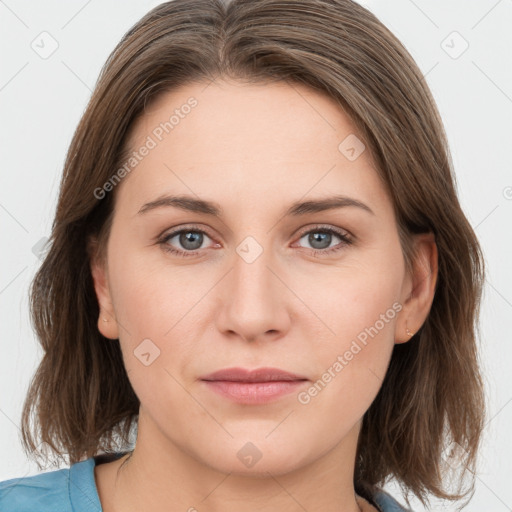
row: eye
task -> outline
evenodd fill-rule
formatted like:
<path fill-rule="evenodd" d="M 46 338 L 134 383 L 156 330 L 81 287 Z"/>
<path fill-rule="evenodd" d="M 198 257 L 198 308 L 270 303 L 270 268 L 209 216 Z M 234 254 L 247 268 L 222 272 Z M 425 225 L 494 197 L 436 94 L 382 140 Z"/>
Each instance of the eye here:
<path fill-rule="evenodd" d="M 187 257 L 196 255 L 198 250 L 201 249 L 205 238 L 210 238 L 205 231 L 195 228 L 182 228 L 179 230 L 174 231 L 163 236 L 158 242 L 162 247 L 165 250 L 178 256 Z M 176 238 L 175 243 L 179 244 L 184 250 L 177 249 L 170 244 L 171 241 Z"/>
<path fill-rule="evenodd" d="M 205 238 L 211 239 L 205 231 L 194 227 L 185 227 L 167 234 L 158 240 L 158 244 L 166 251 L 180 257 L 188 257 L 197 255 L 199 250 L 204 248 L 203 245 Z M 306 231 L 301 234 L 300 240 L 305 239 L 307 243 L 311 244 L 314 255 L 327 255 L 335 252 L 353 243 L 351 236 L 347 232 L 328 226 L 318 226 L 313 229 Z M 334 235 L 334 242 L 337 237 L 341 241 L 331 247 Z M 175 247 L 177 243 L 182 249 Z M 173 246 L 171 242 L 175 239 Z"/>
<path fill-rule="evenodd" d="M 347 233 L 332 227 L 322 226 L 318 226 L 307 231 L 301 235 L 300 240 L 305 239 L 312 247 L 314 255 L 323 255 L 332 253 L 342 249 L 352 243 L 352 239 Z M 331 245 L 334 235 L 334 242 L 336 238 L 342 241 L 332 247 Z"/>

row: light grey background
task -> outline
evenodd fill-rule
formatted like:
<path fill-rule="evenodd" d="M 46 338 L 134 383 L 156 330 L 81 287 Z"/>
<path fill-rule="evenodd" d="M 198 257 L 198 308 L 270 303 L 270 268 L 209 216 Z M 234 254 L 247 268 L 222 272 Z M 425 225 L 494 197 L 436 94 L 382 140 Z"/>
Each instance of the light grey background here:
<path fill-rule="evenodd" d="M 126 30 L 159 1 L 38 1 L 0 0 L 0 49 L 2 60 L 0 75 L 0 176 L 0 223 L 2 234 L 0 288 L 1 336 L 0 382 L 0 480 L 37 473 L 36 465 L 26 460 L 19 441 L 19 426 L 22 403 L 31 377 L 42 354 L 28 318 L 28 286 L 40 262 L 37 256 L 38 243 L 50 233 L 65 153 L 104 61 Z M 512 425 L 512 345 L 508 322 L 512 314 L 511 226 L 512 200 L 512 0 L 396 0 L 381 2 L 375 0 L 362 3 L 378 16 L 407 47 L 423 72 L 437 102 L 447 131 L 455 167 L 461 203 L 482 244 L 488 269 L 483 301 L 481 328 L 482 355 L 490 411 L 477 479 L 476 495 L 465 510 L 501 512 L 512 510 L 512 445 L 509 432 Z M 435 510 L 457 510 L 453 505 L 442 506 L 433 501 Z M 390 484 L 390 491 L 397 497 L 397 488 Z M 414 500 L 414 510 L 424 509 Z"/>

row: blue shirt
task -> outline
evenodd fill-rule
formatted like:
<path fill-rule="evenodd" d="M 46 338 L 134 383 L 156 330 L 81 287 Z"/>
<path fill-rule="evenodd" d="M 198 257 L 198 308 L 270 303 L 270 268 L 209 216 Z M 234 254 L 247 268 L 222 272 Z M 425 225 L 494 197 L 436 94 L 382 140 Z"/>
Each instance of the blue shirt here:
<path fill-rule="evenodd" d="M 0 482 L 0 512 L 102 512 L 94 475 L 94 467 L 98 463 L 114 460 L 127 452 L 120 452 L 113 454 L 92 457 L 74 464 L 69 468 L 51 471 L 35 475 L 7 480 Z M 408 511 L 395 501 L 390 495 L 383 491 L 379 491 L 373 498 L 374 503 L 384 512 L 401 512 Z"/>

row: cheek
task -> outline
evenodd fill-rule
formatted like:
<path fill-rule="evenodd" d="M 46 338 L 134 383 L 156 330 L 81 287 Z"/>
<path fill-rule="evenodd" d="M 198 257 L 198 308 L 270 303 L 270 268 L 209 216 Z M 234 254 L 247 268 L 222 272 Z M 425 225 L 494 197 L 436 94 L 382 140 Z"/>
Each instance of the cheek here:
<path fill-rule="evenodd" d="M 339 267 L 327 266 L 314 272 L 297 272 L 295 276 L 289 274 L 289 280 L 293 283 L 304 305 L 302 308 L 304 315 L 296 321 L 299 325 L 307 321 L 307 327 L 314 331 L 314 340 L 319 340 L 321 345 L 327 347 L 336 346 L 338 350 L 343 350 L 347 343 L 358 337 L 363 343 L 369 336 L 381 339 L 392 337 L 395 319 L 402 306 L 398 303 L 403 275 L 399 264 L 388 264 L 384 261 L 364 261 L 360 259 Z"/>
<path fill-rule="evenodd" d="M 318 422 L 314 420 L 319 429 L 327 429 L 320 419 L 327 420 L 332 434 L 348 431 L 364 414 L 371 405 L 383 383 L 394 345 L 394 327 L 401 305 L 397 302 L 391 303 L 393 294 L 379 293 L 379 297 L 374 294 L 368 297 L 369 301 L 362 307 L 349 301 L 340 300 L 337 321 L 333 323 L 336 336 L 319 338 L 311 352 L 311 364 L 315 369 L 315 377 L 310 387 L 304 390 L 297 398 L 299 404 L 311 412 L 310 417 L 319 418 Z"/>
<path fill-rule="evenodd" d="M 312 353 L 315 364 L 316 382 L 298 398 L 301 404 L 318 408 L 336 417 L 339 423 L 362 416 L 376 396 L 384 379 L 395 341 L 395 324 L 402 307 L 399 301 L 402 272 L 400 264 L 393 265 L 384 258 L 380 262 L 376 260 L 370 263 L 360 262 L 344 269 L 340 269 L 316 280 L 305 300 L 313 311 L 318 312 L 321 322 L 311 316 L 311 324 L 316 326 L 311 330 L 314 348 Z M 304 280 L 302 289 L 308 289 Z M 321 289 L 326 290 L 323 294 L 318 294 Z"/>
<path fill-rule="evenodd" d="M 189 377 L 190 362 L 198 358 L 198 342 L 202 337 L 200 333 L 201 327 L 210 318 L 206 309 L 208 303 L 206 294 L 216 280 L 206 265 L 201 272 L 189 266 L 171 265 L 157 248 L 146 248 L 139 251 L 112 252 L 111 271 L 112 296 L 117 320 L 120 325 L 119 334 L 125 366 L 133 387 L 140 400 L 150 407 L 153 402 L 156 407 L 162 398 L 175 402 L 176 407 L 181 407 L 179 400 L 187 398 L 178 383 Z M 128 247 L 120 241 L 118 247 Z M 116 259 L 115 254 L 123 254 Z"/>
<path fill-rule="evenodd" d="M 111 265 L 112 270 L 111 274 L 112 292 L 116 315 L 134 339 L 142 337 L 153 337 L 159 339 L 183 319 L 192 305 L 197 302 L 204 293 L 200 278 L 195 271 L 191 273 L 190 267 L 180 267 L 166 262 L 164 254 L 157 248 L 143 248 L 142 250 L 124 251 L 123 257 L 116 257 L 114 250 Z M 208 279 L 202 283 L 207 285 Z M 122 246 L 122 241 L 117 245 Z"/>

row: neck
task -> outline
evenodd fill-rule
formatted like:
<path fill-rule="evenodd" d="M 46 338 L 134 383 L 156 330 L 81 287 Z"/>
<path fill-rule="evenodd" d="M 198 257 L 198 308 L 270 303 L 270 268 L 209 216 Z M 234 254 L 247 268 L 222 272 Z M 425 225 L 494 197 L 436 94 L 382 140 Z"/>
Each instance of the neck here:
<path fill-rule="evenodd" d="M 191 512 L 201 512 L 205 510 L 212 512 L 251 512 L 256 509 L 262 512 L 271 512 L 278 510 L 285 512 L 359 512 L 366 509 L 364 503 L 354 494 L 353 475 L 359 423 L 331 450 L 309 463 L 289 468 L 284 461 L 281 465 L 264 464 L 264 457 L 250 470 L 243 472 L 237 467 L 228 471 L 209 465 L 162 435 L 161 431 L 146 417 L 139 415 L 139 421 L 136 446 L 133 452 L 113 462 L 95 467 L 100 498 L 104 512 L 128 512 L 144 510 L 159 512 L 179 510 Z"/>

